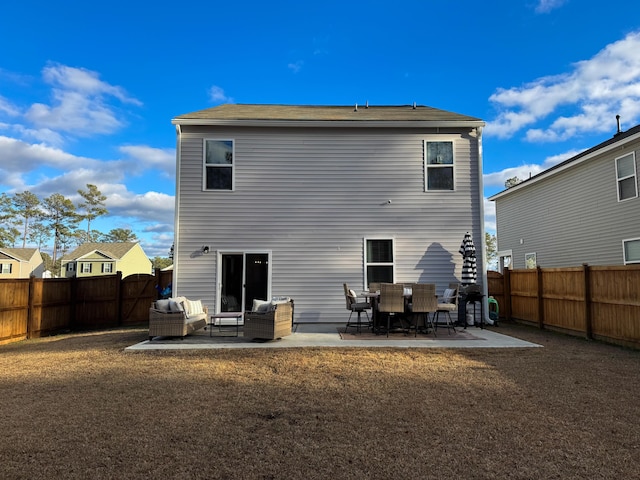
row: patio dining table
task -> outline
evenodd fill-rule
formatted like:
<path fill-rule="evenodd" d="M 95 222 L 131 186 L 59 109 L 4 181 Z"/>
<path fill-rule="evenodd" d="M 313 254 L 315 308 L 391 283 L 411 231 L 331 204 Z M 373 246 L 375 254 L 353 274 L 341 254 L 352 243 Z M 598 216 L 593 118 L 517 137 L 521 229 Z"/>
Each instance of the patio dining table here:
<path fill-rule="evenodd" d="M 357 296 L 362 297 L 367 299 L 371 305 L 372 309 L 372 316 L 373 332 L 378 333 L 380 328 L 378 324 L 378 316 L 376 312 L 379 299 L 380 295 L 380 291 L 372 292 L 366 291 L 361 293 Z M 405 303 L 411 300 L 412 295 L 412 291 L 411 287 L 404 287 L 404 291 Z"/>

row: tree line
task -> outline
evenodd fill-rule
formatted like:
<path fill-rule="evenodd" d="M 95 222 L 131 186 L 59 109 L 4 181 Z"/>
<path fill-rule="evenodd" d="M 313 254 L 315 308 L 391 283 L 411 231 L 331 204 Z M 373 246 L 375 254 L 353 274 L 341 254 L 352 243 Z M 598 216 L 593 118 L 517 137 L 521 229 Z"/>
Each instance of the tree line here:
<path fill-rule="evenodd" d="M 94 184 L 86 184 L 86 190 L 79 189 L 80 200 L 77 205 L 61 194 L 55 193 L 45 198 L 40 198 L 29 190 L 9 195 L 5 193 L 0 194 L 0 247 L 15 247 L 21 245 L 24 249 L 28 243 L 37 245 L 40 250 L 49 246 L 48 242 L 53 241 L 52 246 L 51 266 L 58 266 L 58 257 L 62 257 L 71 247 L 75 247 L 87 242 L 117 242 L 138 241 L 137 236 L 129 229 L 116 228 L 104 233 L 92 228 L 92 222 L 109 213 L 104 203 L 107 199 Z M 82 222 L 86 222 L 86 228 L 80 226 Z"/>

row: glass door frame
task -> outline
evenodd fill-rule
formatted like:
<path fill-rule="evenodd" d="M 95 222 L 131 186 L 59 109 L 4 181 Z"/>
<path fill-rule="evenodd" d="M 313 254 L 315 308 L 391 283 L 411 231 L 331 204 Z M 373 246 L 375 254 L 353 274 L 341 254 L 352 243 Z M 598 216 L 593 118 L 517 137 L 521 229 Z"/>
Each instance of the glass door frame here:
<path fill-rule="evenodd" d="M 267 299 L 271 299 L 272 283 L 272 250 L 254 250 L 217 250 L 216 275 L 216 313 L 220 313 L 222 304 L 221 302 L 222 296 L 222 259 L 224 255 L 242 255 L 243 259 L 242 297 L 240 300 L 240 305 L 242 305 L 244 310 L 246 291 L 246 263 L 247 255 L 257 254 L 262 255 L 267 255 L 268 260 L 267 281 Z"/>

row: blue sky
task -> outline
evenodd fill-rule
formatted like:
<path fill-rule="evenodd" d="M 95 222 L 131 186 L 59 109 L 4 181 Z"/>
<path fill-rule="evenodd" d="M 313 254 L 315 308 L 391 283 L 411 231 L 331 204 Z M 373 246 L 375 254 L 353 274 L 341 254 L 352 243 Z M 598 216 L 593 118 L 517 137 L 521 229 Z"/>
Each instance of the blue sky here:
<path fill-rule="evenodd" d="M 573 0 L 420 1 L 316 2 L 285 1 L 249 2 L 112 0 L 108 2 L 22 0 L 3 4 L 0 25 L 0 190 L 9 194 L 29 190 L 42 198 L 58 192 L 77 202 L 77 190 L 93 182 L 108 198 L 109 215 L 95 224 L 97 229 L 130 228 L 137 234 L 148 256 L 166 256 L 173 239 L 175 132 L 170 120 L 178 115 L 226 103 L 349 105 L 355 104 L 388 105 L 421 104 L 481 118 L 487 122 L 483 135 L 485 197 L 502 190 L 507 177 L 524 178 L 610 138 L 616 131 L 616 114 L 620 114 L 623 131 L 640 123 L 640 2 Z M 496 231 L 492 202 L 486 202 L 486 230 Z"/>

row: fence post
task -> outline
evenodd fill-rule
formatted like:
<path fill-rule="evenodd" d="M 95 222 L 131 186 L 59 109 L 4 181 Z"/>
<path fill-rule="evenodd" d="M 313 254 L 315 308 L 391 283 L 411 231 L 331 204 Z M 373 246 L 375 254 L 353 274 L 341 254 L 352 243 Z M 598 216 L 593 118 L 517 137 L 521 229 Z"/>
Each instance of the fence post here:
<path fill-rule="evenodd" d="M 115 294 L 117 303 L 117 325 L 120 326 L 122 325 L 123 311 L 123 303 L 122 292 L 123 290 L 122 285 L 123 277 L 121 271 L 117 271 L 115 280 L 116 284 L 116 290 Z"/>
<path fill-rule="evenodd" d="M 71 283 L 70 288 L 70 295 L 69 324 L 69 328 L 71 331 L 75 331 L 77 327 L 77 306 L 78 300 L 77 296 L 78 284 L 77 269 L 76 274 L 70 278 Z"/>
<path fill-rule="evenodd" d="M 586 339 L 593 339 L 592 324 L 591 301 L 591 292 L 590 271 L 590 267 L 587 263 L 583 264 L 584 280 L 584 297 L 585 319 Z"/>
<path fill-rule="evenodd" d="M 541 267 L 537 265 L 536 269 L 537 273 L 537 285 L 538 307 L 538 321 L 540 329 L 544 329 L 544 308 L 543 289 L 543 285 Z"/>
<path fill-rule="evenodd" d="M 511 315 L 511 291 L 510 268 L 506 266 L 503 270 L 503 282 L 504 302 L 505 318 L 508 322 L 512 320 Z"/>
<path fill-rule="evenodd" d="M 28 296 L 27 319 L 27 327 L 26 338 L 28 339 L 32 338 L 33 333 L 34 309 L 34 292 L 35 288 L 34 286 L 35 278 L 32 274 L 29 279 Z"/>

